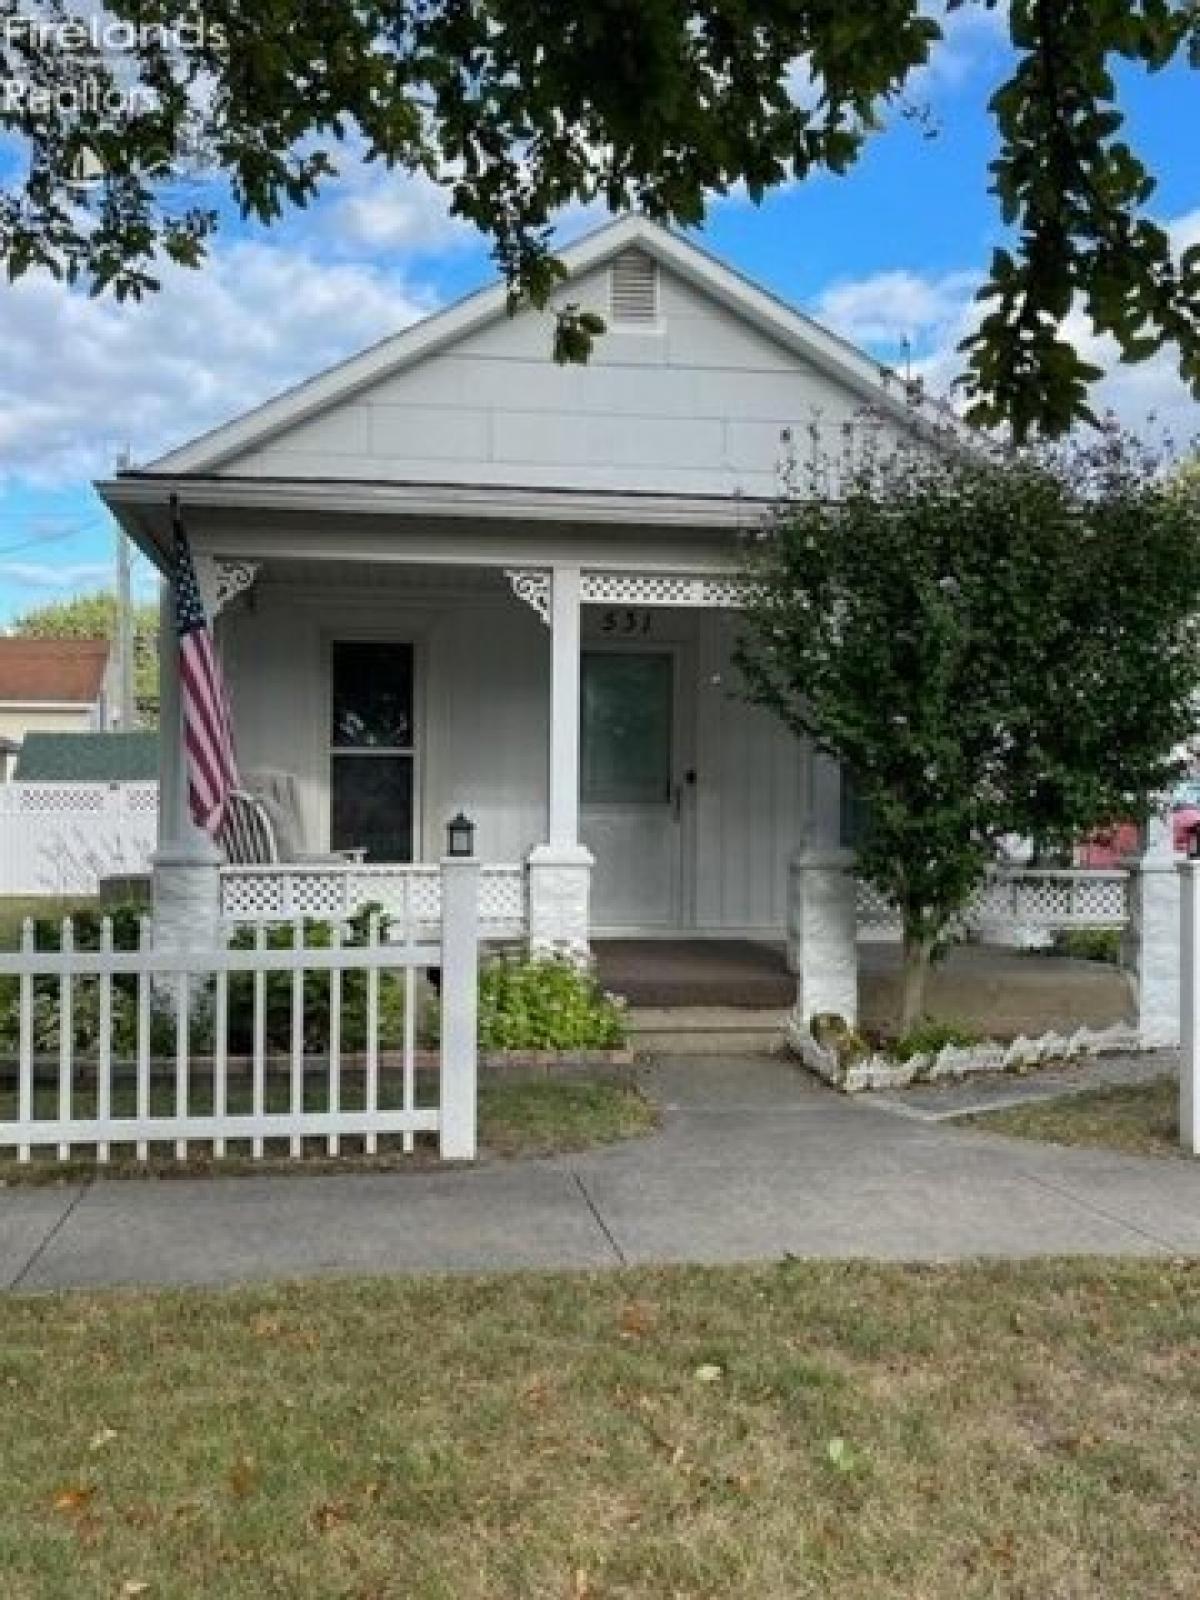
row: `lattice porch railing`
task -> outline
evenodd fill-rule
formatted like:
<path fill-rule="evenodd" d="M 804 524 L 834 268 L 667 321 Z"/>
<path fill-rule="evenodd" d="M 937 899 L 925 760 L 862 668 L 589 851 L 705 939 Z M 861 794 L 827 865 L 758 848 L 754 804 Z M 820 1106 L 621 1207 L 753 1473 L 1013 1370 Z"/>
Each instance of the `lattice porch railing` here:
<path fill-rule="evenodd" d="M 368 905 L 378 905 L 405 933 L 411 928 L 416 938 L 435 933 L 441 922 L 441 876 L 437 864 L 330 864 L 320 863 L 225 867 L 221 871 L 222 916 L 239 921 L 290 921 L 296 918 L 345 919 Z M 481 867 L 479 903 L 480 935 L 483 939 L 518 938 L 527 930 L 526 875 L 522 865 L 486 864 Z"/>
<path fill-rule="evenodd" d="M 1080 929 L 1123 929 L 1130 920 L 1129 872 L 1119 869 L 1058 869 L 1001 868 L 993 872 L 962 919 L 970 931 L 1005 934 L 1042 933 Z M 860 881 L 857 886 L 857 912 L 860 935 L 894 930 L 899 922 L 894 908 L 873 887 Z"/>

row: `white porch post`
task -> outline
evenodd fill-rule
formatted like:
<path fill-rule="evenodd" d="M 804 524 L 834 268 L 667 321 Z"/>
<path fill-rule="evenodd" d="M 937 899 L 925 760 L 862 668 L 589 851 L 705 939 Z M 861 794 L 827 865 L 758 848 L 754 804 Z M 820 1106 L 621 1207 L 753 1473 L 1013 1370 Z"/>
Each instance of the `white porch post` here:
<path fill-rule="evenodd" d="M 220 916 L 219 853 L 209 839 L 194 825 L 189 812 L 179 678 L 179 659 L 172 587 L 165 581 L 160 585 L 159 630 L 160 700 L 158 847 L 152 859 L 152 914 L 155 947 L 180 950 L 206 948 L 214 941 Z"/>
<path fill-rule="evenodd" d="M 1171 1047 L 1180 1043 L 1180 878 L 1173 846 L 1173 830 L 1170 814 L 1152 816 L 1146 828 L 1141 855 L 1130 864 L 1130 918 L 1124 955 L 1134 983 L 1137 1027 L 1143 1047 Z"/>
<path fill-rule="evenodd" d="M 581 574 L 578 566 L 556 566 L 551 573 L 548 611 L 551 634 L 551 670 L 548 789 L 548 841 L 534 849 L 529 857 L 530 945 L 534 953 L 558 953 L 579 959 L 589 954 L 589 902 L 592 855 L 579 841 L 580 671 L 581 631 Z"/>
<path fill-rule="evenodd" d="M 788 961 L 797 978 L 797 1000 L 793 1015 L 793 1026 L 805 1029 L 815 1014 L 836 1014 L 854 1027 L 858 1012 L 855 886 L 852 852 L 841 846 L 841 773 L 838 764 L 828 756 L 810 750 L 807 825 L 804 842 L 789 863 L 788 928 Z"/>

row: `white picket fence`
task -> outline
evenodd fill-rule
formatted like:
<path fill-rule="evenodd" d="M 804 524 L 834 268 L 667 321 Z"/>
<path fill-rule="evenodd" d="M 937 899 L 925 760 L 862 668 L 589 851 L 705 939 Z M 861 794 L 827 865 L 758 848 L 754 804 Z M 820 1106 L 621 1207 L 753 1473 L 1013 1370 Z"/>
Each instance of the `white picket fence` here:
<path fill-rule="evenodd" d="M 132 783 L 15 782 L 0 787 L 0 896 L 91 897 L 97 893 L 100 877 L 146 871 L 157 841 L 157 786 L 154 782 Z"/>
<path fill-rule="evenodd" d="M 199 1143 L 219 1161 L 238 1140 L 255 1160 L 274 1153 L 300 1159 L 312 1139 L 336 1157 L 345 1138 L 361 1139 L 365 1154 L 377 1154 L 380 1138 L 399 1136 L 402 1151 L 412 1152 L 417 1134 L 436 1134 L 443 1159 L 473 1159 L 476 1147 L 478 866 L 467 860 L 444 866 L 440 939 L 386 938 L 375 915 L 364 943 L 351 943 L 336 925 L 326 948 L 307 942 L 304 924 L 297 921 L 283 949 L 261 923 L 235 944 L 236 929 L 227 923 L 216 948 L 181 953 L 153 948 L 148 923 L 142 923 L 137 949 L 116 949 L 110 918 L 101 922 L 98 950 L 76 949 L 69 918 L 61 924 L 61 949 L 39 949 L 27 922 L 20 952 L 0 954 L 0 987 L 16 987 L 16 1062 L 0 1065 L 0 1150 L 14 1151 L 22 1163 L 47 1150 L 61 1162 L 86 1151 L 103 1165 L 121 1148 L 143 1163 L 165 1143 L 185 1162 Z M 440 968 L 440 1047 L 435 1100 L 418 1104 L 417 1045 L 418 972 Z M 360 974 L 365 995 L 362 1048 L 346 1048 L 344 1002 L 350 976 Z M 286 1045 L 270 1034 L 269 979 L 287 974 Z M 380 986 L 389 980 L 403 989 L 399 1038 L 384 1037 Z M 94 1046 L 83 1055 L 77 1047 L 76 1017 L 85 1005 L 94 1024 Z M 38 1050 L 45 1015 L 56 1016 L 56 1049 Z M 234 1056 L 230 1035 L 235 1023 L 249 1033 L 249 1050 Z M 313 979 L 321 979 L 317 1006 L 312 1005 Z M 242 1013 L 234 1018 L 235 985 Z M 308 1043 L 315 1023 L 319 1045 Z"/>

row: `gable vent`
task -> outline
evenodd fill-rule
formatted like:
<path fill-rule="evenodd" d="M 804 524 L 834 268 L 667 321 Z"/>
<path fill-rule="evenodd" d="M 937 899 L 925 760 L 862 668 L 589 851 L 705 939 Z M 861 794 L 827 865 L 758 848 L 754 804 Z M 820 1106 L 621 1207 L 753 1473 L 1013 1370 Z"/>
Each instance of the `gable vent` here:
<path fill-rule="evenodd" d="M 612 321 L 617 324 L 653 325 L 658 320 L 658 271 L 656 262 L 644 253 L 630 250 L 618 256 L 612 263 L 610 293 Z"/>

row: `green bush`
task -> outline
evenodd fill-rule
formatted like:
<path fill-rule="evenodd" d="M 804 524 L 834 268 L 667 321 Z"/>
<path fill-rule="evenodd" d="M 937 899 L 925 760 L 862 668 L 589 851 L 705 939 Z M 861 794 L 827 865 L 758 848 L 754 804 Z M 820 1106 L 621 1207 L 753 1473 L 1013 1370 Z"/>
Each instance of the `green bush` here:
<path fill-rule="evenodd" d="M 352 970 L 341 973 L 341 1048 L 347 1052 L 366 1049 L 368 973 Z M 268 1050 L 285 1050 L 291 1048 L 293 973 L 281 971 L 267 974 L 265 985 L 265 1031 Z M 322 1052 L 329 1046 L 331 973 L 310 971 L 303 974 L 305 1051 Z M 232 1054 L 250 1054 L 253 1048 L 254 974 L 231 973 L 228 986 L 229 1048 Z M 379 1040 L 384 1048 L 396 1048 L 400 1045 L 404 1013 L 404 979 L 401 973 L 384 971 L 379 974 Z M 366 907 L 345 923 L 342 942 L 344 947 L 362 947 L 368 943 L 370 918 L 376 907 Z M 305 922 L 302 939 L 307 949 L 328 949 L 332 942 L 332 924 L 320 921 Z M 288 925 L 269 928 L 265 940 L 266 949 L 287 950 L 294 948 L 295 930 Z M 255 931 L 245 928 L 236 933 L 230 948 L 245 950 L 255 948 Z M 389 919 L 380 914 L 380 938 L 386 938 Z"/>
<path fill-rule="evenodd" d="M 888 1053 L 902 1062 L 920 1055 L 934 1055 L 948 1045 L 963 1048 L 971 1047 L 982 1042 L 982 1035 L 961 1024 L 926 1018 L 907 1034 L 896 1040 L 890 1047 Z"/>
<path fill-rule="evenodd" d="M 481 971 L 479 986 L 479 1047 L 494 1050 L 571 1050 L 621 1048 L 626 1042 L 625 1020 L 619 1003 L 602 991 L 593 977 L 568 961 L 550 958 L 516 960 L 507 958 L 488 963 Z"/>
<path fill-rule="evenodd" d="M 479 1044 L 486 1050 L 574 1050 L 621 1048 L 626 1042 L 625 1020 L 619 1003 L 604 993 L 591 975 L 563 959 L 499 959 L 482 967 L 479 983 Z M 265 1036 L 267 1051 L 282 1052 L 291 1048 L 293 973 L 268 972 L 263 983 Z M 349 1054 L 366 1048 L 368 975 L 363 971 L 344 971 L 341 976 L 341 1048 Z M 231 972 L 228 984 L 228 1050 L 234 1056 L 253 1051 L 255 975 Z M 308 971 L 303 976 L 305 1052 L 317 1055 L 329 1049 L 330 973 Z M 77 1058 L 96 1058 L 99 1040 L 100 980 L 79 977 L 73 982 L 72 1030 Z M 118 1058 L 131 1059 L 137 1048 L 137 978 L 120 974 L 112 979 L 113 1054 Z M 33 1045 L 39 1055 L 58 1053 L 61 1023 L 57 977 L 34 982 Z M 382 1048 L 398 1048 L 403 1032 L 405 997 L 404 974 L 384 971 L 379 974 L 379 1040 Z M 194 1054 L 210 1054 L 214 1045 L 214 979 L 193 981 L 189 1043 Z M 15 1055 L 19 1044 L 19 983 L 10 977 L 0 981 L 0 1055 Z M 175 1051 L 175 1014 L 169 995 L 154 994 L 151 1017 L 151 1051 L 159 1057 Z M 137 949 L 142 908 L 120 907 L 113 911 L 113 945 L 118 950 Z M 100 948 L 100 914 L 89 910 L 73 916 L 75 946 L 83 951 Z M 366 908 L 345 924 L 342 943 L 350 947 L 366 945 L 372 908 Z M 333 939 L 331 923 L 311 920 L 303 925 L 303 941 L 308 949 L 327 949 Z M 40 918 L 35 928 L 37 949 L 57 951 L 61 946 L 61 923 Z M 268 928 L 263 939 L 267 950 L 293 949 L 295 928 L 285 925 Z M 254 949 L 256 931 L 245 927 L 235 934 L 232 949 Z M 387 936 L 387 918 L 380 917 L 380 936 Z M 435 1015 L 422 1034 L 437 1032 Z"/>
<path fill-rule="evenodd" d="M 76 1057 L 93 1059 L 99 1050 L 100 984 L 96 978 L 75 978 L 72 987 L 72 1030 Z M 228 1048 L 232 1055 L 252 1053 L 254 1020 L 254 975 L 234 972 L 228 983 Z M 308 971 L 304 976 L 304 1043 L 306 1052 L 318 1053 L 329 1049 L 330 973 Z M 269 972 L 265 982 L 265 1039 L 269 1051 L 289 1050 L 291 1045 L 292 973 Z M 132 1058 L 137 1048 L 137 978 L 120 974 L 112 979 L 112 1043 L 115 1058 Z M 368 978 L 363 970 L 342 973 L 341 1044 L 346 1053 L 365 1050 Z M 59 1049 L 61 1020 L 58 978 L 35 980 L 33 1003 L 34 1052 L 53 1056 Z M 404 978 L 395 972 L 379 973 L 379 1038 L 382 1048 L 397 1048 L 401 1042 L 404 1011 Z M 201 1054 L 212 1052 L 215 984 L 211 977 L 193 984 L 190 1030 L 191 1051 Z M 0 979 L 0 1054 L 15 1054 L 19 1046 L 19 979 Z M 175 1010 L 169 996 L 154 994 L 151 1015 L 151 1052 L 156 1055 L 170 1054 L 175 1048 Z M 111 912 L 115 950 L 137 949 L 142 907 L 117 907 Z M 87 910 L 72 915 L 75 948 L 82 950 L 100 949 L 101 913 Z M 61 921 L 44 917 L 35 921 L 35 948 L 52 952 L 61 949 Z M 342 940 L 347 946 L 366 945 L 372 908 L 366 908 L 347 923 Z M 310 921 L 304 925 L 303 941 L 310 950 L 330 947 L 333 929 L 328 922 Z M 295 934 L 291 925 L 269 928 L 264 941 L 268 949 L 293 949 Z M 253 949 L 255 931 L 243 928 L 232 938 L 231 949 Z M 380 936 L 386 935 L 386 919 L 381 917 Z"/>
<path fill-rule="evenodd" d="M 1121 933 L 1114 929 L 1080 929 L 1056 933 L 1053 946 L 1053 953 L 1071 958 L 1117 965 L 1120 961 L 1121 947 Z"/>

